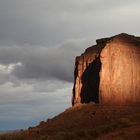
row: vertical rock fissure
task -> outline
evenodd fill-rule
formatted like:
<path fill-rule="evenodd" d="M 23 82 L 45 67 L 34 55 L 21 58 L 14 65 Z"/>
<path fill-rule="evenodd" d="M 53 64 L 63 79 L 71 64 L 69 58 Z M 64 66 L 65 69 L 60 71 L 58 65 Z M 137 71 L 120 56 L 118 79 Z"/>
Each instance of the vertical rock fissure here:
<path fill-rule="evenodd" d="M 92 102 L 99 103 L 99 88 L 100 78 L 99 74 L 101 69 L 101 65 L 100 56 L 96 57 L 93 61 L 93 62 L 90 63 L 83 73 L 82 76 L 81 81 L 82 79 L 82 87 L 80 95 L 81 97 L 81 103 L 87 103 Z"/>

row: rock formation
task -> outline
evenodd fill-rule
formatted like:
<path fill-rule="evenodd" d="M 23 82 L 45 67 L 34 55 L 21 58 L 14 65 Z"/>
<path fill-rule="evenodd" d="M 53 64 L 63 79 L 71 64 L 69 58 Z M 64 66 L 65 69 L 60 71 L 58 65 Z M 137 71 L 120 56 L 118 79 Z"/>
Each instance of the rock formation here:
<path fill-rule="evenodd" d="M 95 102 L 104 105 L 136 105 L 140 103 L 140 37 L 137 37 L 123 33 L 109 38 L 107 38 L 96 40 L 97 44 L 86 49 L 84 53 L 80 56 L 76 57 L 75 63 L 74 82 L 72 104 L 75 105 L 83 103 Z"/>

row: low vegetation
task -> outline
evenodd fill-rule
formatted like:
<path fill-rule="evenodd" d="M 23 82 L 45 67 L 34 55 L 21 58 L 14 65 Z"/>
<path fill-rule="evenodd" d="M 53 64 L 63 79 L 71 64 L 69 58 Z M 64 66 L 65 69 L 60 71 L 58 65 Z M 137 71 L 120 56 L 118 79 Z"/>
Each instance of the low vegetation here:
<path fill-rule="evenodd" d="M 79 129 L 68 129 L 64 128 L 58 129 L 53 129 L 50 131 L 44 130 L 46 129 L 39 130 L 36 128 L 30 128 L 29 130 L 25 131 L 16 132 L 11 134 L 6 134 L 0 135 L 0 140 L 94 140 L 92 139 L 99 140 L 127 140 L 139 140 L 140 138 L 140 113 L 135 114 L 129 116 L 131 117 L 122 117 L 109 123 L 105 123 L 102 125 L 97 126 L 91 129 L 92 128 L 86 128 L 85 130 L 84 126 Z M 45 122 L 41 122 L 40 125 L 43 126 L 45 125 Z"/>
<path fill-rule="evenodd" d="M 133 129 L 131 130 L 131 126 L 132 128 L 135 126 L 139 126 L 139 131 L 140 129 L 140 114 L 137 115 L 135 115 L 135 120 L 133 120 L 130 118 L 122 118 L 117 121 L 113 123 L 100 126 L 95 129 L 83 129 L 72 132 L 73 131 L 60 131 L 54 132 L 51 134 L 47 134 L 38 135 L 38 137 L 33 137 L 34 140 L 87 140 L 85 139 L 89 140 L 94 138 L 95 139 L 103 139 L 106 135 L 107 134 L 111 134 L 118 131 L 119 133 L 118 137 L 122 137 L 124 134 L 124 138 L 127 137 L 127 138 L 128 139 L 126 140 L 131 139 L 137 136 L 137 139 L 140 138 L 140 133 L 136 135 L 133 137 L 128 137 L 126 136 L 129 135 L 129 132 L 125 133 L 127 132 L 124 133 L 125 129 L 130 128 L 131 132 Z M 0 140 L 29 140 L 33 139 L 31 138 L 24 132 L 19 132 L 21 133 L 8 134 L 2 135 L 0 136 Z"/>

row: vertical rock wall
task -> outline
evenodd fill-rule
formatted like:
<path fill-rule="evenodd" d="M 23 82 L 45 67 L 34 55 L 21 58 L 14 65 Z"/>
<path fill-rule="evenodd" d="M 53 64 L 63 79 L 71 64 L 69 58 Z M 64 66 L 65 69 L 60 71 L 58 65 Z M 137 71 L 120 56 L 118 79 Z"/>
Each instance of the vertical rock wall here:
<path fill-rule="evenodd" d="M 108 39 L 109 38 L 107 38 L 103 39 L 97 40 L 97 45 L 91 47 L 85 50 L 85 52 L 80 56 L 76 57 L 75 62 L 74 79 L 73 95 L 72 100 L 72 105 L 80 104 L 83 103 L 87 103 L 91 101 L 98 103 L 99 102 L 99 98 L 97 93 L 99 89 L 99 73 L 101 66 L 100 57 L 100 53 L 105 44 Z"/>
<path fill-rule="evenodd" d="M 89 48 L 80 56 L 76 57 L 75 66 L 75 70 L 74 75 L 75 79 L 74 83 L 73 92 L 72 104 L 74 105 L 83 103 L 87 103 L 92 101 L 96 103 L 104 104 L 109 105 L 120 105 L 139 104 L 140 100 L 140 44 L 140 38 L 132 36 L 125 34 L 119 34 L 119 35 L 109 38 L 97 40 L 97 45 L 93 46 Z"/>
<path fill-rule="evenodd" d="M 102 104 L 113 104 L 120 105 L 139 104 L 140 102 L 140 44 L 136 44 L 139 42 L 135 41 L 130 42 L 130 39 L 124 41 L 122 37 L 122 41 L 121 39 L 117 39 L 107 44 L 105 48 L 102 50 L 100 59 L 101 57 L 102 68 L 100 74 L 100 96 L 101 100 L 100 100 Z"/>

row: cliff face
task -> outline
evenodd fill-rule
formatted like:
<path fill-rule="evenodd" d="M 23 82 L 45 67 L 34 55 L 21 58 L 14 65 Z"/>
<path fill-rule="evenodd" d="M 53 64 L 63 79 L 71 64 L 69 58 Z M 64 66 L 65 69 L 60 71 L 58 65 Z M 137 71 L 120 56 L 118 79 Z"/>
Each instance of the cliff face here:
<path fill-rule="evenodd" d="M 74 82 L 73 93 L 72 104 L 75 105 L 77 104 L 93 102 L 105 105 L 120 105 L 139 104 L 140 102 L 140 46 L 140 38 L 123 33 L 109 38 L 102 39 L 96 40 L 97 44 L 85 50 L 85 52 L 80 56 L 76 57 L 75 63 Z"/>

